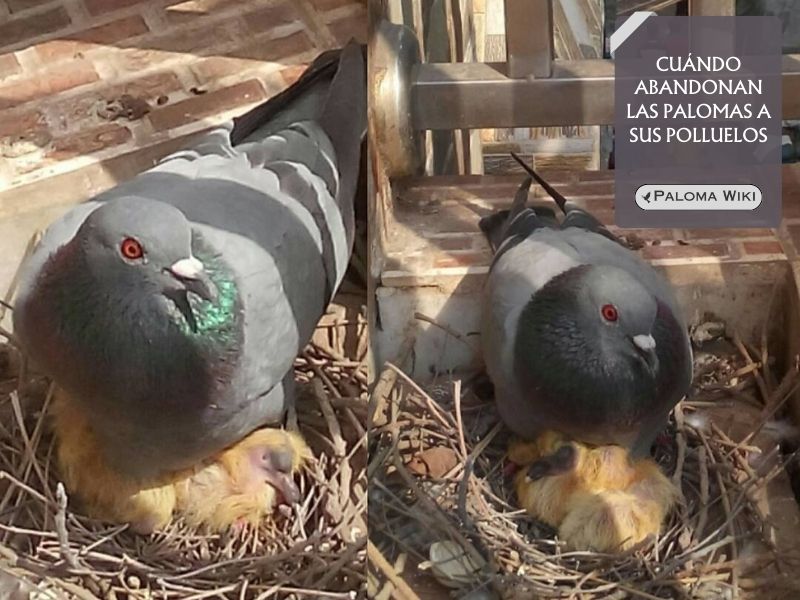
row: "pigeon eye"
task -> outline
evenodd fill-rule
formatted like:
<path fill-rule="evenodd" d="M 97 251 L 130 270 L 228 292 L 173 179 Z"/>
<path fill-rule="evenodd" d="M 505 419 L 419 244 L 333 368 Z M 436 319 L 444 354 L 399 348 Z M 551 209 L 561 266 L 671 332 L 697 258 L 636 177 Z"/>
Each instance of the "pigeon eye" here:
<path fill-rule="evenodd" d="M 616 308 L 613 304 L 607 304 L 602 306 L 601 311 L 602 316 L 605 320 L 610 322 L 614 322 L 618 320 L 618 312 Z"/>
<path fill-rule="evenodd" d="M 132 260 L 137 260 L 142 258 L 144 254 L 143 248 L 138 240 L 129 237 L 123 240 L 120 247 L 120 251 L 123 257 Z"/>

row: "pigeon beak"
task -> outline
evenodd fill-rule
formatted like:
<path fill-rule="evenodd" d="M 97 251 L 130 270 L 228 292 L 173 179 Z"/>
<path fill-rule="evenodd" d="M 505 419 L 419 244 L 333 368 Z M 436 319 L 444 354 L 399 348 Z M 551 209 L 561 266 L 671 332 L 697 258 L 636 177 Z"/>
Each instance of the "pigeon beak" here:
<path fill-rule="evenodd" d="M 652 335 L 637 335 L 632 338 L 634 344 L 641 350 L 647 352 L 655 349 L 656 343 Z"/>
<path fill-rule="evenodd" d="M 205 271 L 202 262 L 195 258 L 190 256 L 189 258 L 182 259 L 176 262 L 168 268 L 169 273 L 183 284 L 186 290 L 194 293 L 201 298 L 210 302 L 214 302 L 217 297 L 216 288 L 208 275 Z"/>
<path fill-rule="evenodd" d="M 636 335 L 631 338 L 634 345 L 639 355 L 646 364 L 651 372 L 654 373 L 657 371 L 659 362 L 656 353 L 656 343 L 652 335 Z"/>

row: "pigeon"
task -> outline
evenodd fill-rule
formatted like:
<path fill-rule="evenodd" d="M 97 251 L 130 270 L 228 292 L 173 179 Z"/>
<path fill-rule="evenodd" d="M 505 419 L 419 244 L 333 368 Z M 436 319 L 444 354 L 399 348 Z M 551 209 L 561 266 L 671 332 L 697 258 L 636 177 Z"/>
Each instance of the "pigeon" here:
<path fill-rule="evenodd" d="M 610 553 L 629 550 L 658 534 L 662 523 L 680 496 L 679 491 L 654 460 L 647 458 L 632 461 L 626 449 L 617 445 L 591 446 L 568 439 L 555 431 L 547 431 L 532 441 L 514 440 L 508 449 L 508 457 L 512 464 L 522 467 L 513 478 L 518 502 L 529 514 L 557 530 L 559 539 L 570 549 Z"/>
<path fill-rule="evenodd" d="M 169 155 L 152 168 L 74 208 L 46 230 L 37 248 L 23 264 L 13 315 L 14 331 L 25 353 L 63 392 L 65 403 L 54 426 L 61 448 L 61 466 L 85 498 L 112 493 L 89 481 L 98 457 L 89 458 L 80 437 L 89 433 L 112 482 L 169 482 L 170 475 L 199 465 L 264 426 L 280 427 L 292 402 L 293 362 L 306 343 L 343 279 L 355 239 L 354 204 L 367 125 L 365 47 L 352 42 L 344 48 L 321 53 L 291 87 L 228 124 L 213 129 L 188 148 Z M 265 454 L 253 460 L 263 472 L 296 468 L 293 457 Z M 283 472 L 284 496 L 295 496 Z M 298 443 L 288 440 L 282 450 L 298 449 Z M 281 487 L 275 472 L 269 482 Z M 127 510 L 119 509 L 116 516 L 125 519 Z M 96 512 L 115 513 L 112 506 Z"/>
<path fill-rule="evenodd" d="M 495 253 L 484 292 L 482 311 L 482 345 L 488 374 L 494 385 L 497 409 L 508 427 L 520 437 L 531 439 L 548 430 L 555 430 L 577 441 L 594 445 L 616 444 L 629 450 L 631 458 L 647 457 L 657 433 L 665 426 L 669 413 L 678 401 L 689 392 L 692 378 L 692 352 L 687 329 L 672 287 L 647 263 L 632 252 L 589 213 L 569 202 L 514 154 L 530 175 L 519 188 L 511 208 L 483 218 L 479 224 Z M 554 215 L 525 206 L 532 177 L 555 199 L 564 217 L 559 224 Z"/>

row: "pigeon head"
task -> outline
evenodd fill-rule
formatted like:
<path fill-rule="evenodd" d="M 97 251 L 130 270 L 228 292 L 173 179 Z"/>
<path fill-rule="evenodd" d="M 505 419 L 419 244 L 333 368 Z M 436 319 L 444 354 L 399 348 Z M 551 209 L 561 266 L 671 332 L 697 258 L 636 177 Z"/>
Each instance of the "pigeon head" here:
<path fill-rule="evenodd" d="M 576 323 L 599 344 L 601 352 L 617 355 L 611 360 L 618 360 L 625 356 L 631 364 L 637 364 L 654 376 L 659 367 L 653 330 L 657 314 L 657 303 L 655 298 L 640 282 L 627 272 L 615 267 L 598 266 L 588 268 L 581 275 L 575 298 L 578 304 Z"/>
<path fill-rule="evenodd" d="M 197 328 L 188 297 L 189 292 L 210 303 L 216 300 L 217 290 L 205 270 L 203 263 L 192 255 L 192 229 L 186 217 L 177 208 L 161 202 L 143 199 L 123 199 L 109 201 L 91 213 L 78 230 L 74 241 L 81 249 L 83 256 L 83 267 L 89 276 L 108 285 L 118 286 L 132 294 L 161 294 L 173 302 L 192 328 Z"/>
<path fill-rule="evenodd" d="M 204 402 L 213 386 L 230 378 L 241 340 L 241 305 L 236 282 L 226 264 L 179 210 L 159 201 L 127 197 L 104 202 L 86 217 L 72 238 L 50 255 L 35 280 L 35 293 L 25 296 L 24 309 L 15 316 L 15 327 L 34 361 L 66 391 L 85 400 L 109 421 L 129 417 L 133 412 L 151 415 L 167 409 L 181 411 L 195 403 Z"/>
<path fill-rule="evenodd" d="M 515 370 L 522 386 L 543 391 L 546 396 L 559 399 L 560 409 L 572 403 L 591 414 L 594 405 L 600 413 L 602 398 L 614 398 L 617 403 L 645 401 L 652 392 L 659 373 L 659 357 L 655 332 L 658 304 L 656 298 L 635 278 L 624 270 L 611 266 L 583 265 L 556 276 L 539 290 L 521 311 L 515 343 Z"/>

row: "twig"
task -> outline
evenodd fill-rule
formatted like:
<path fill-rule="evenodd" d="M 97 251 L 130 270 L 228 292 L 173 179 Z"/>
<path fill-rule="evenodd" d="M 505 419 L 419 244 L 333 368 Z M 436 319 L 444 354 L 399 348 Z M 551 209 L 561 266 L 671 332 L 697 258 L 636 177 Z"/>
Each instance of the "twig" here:
<path fill-rule="evenodd" d="M 463 420 L 461 410 L 461 380 L 459 379 L 453 382 L 453 389 L 452 391 L 455 408 L 456 424 L 458 434 L 459 446 L 461 452 L 462 460 L 466 458 L 467 454 L 463 425 Z"/>
<path fill-rule="evenodd" d="M 0 336 L 4 337 L 11 344 L 16 348 L 20 348 L 19 340 L 15 335 L 0 325 Z"/>
<path fill-rule="evenodd" d="M 431 413 L 440 423 L 448 428 L 454 426 L 452 419 L 449 414 L 444 412 L 440 406 L 415 382 L 403 371 L 391 363 L 387 363 L 387 367 L 393 370 L 413 388 L 421 397 L 431 411 Z"/>
<path fill-rule="evenodd" d="M 682 481 L 683 469 L 686 453 L 686 439 L 684 431 L 684 418 L 682 404 L 680 402 L 675 406 L 674 413 L 677 429 L 676 435 L 677 455 L 675 471 L 673 475 L 673 483 L 682 495 L 682 487 Z"/>
<path fill-rule="evenodd" d="M 375 385 L 369 399 L 368 410 L 368 426 L 372 427 L 375 422 L 375 415 L 383 412 L 386 398 L 391 390 L 393 389 L 398 376 L 397 370 L 386 368 L 381 374 L 379 379 Z M 402 368 L 411 352 L 413 348 L 415 340 L 414 336 L 409 335 L 405 339 L 395 360 L 395 364 Z"/>
<path fill-rule="evenodd" d="M 444 331 L 467 346 L 473 353 L 478 354 L 479 350 L 473 342 L 467 339 L 464 335 L 445 324 L 439 322 L 434 319 L 419 312 L 414 312 L 414 318 L 428 323 Z"/>
<path fill-rule="evenodd" d="M 755 363 L 740 337 L 738 332 L 734 332 L 734 336 L 733 341 L 742 356 L 749 365 Z M 757 385 L 762 396 L 762 402 L 767 403 L 770 395 L 769 390 L 761 374 L 758 370 L 754 370 L 754 375 Z"/>
<path fill-rule="evenodd" d="M 398 594 L 402 600 L 420 600 L 420 598 L 396 572 L 390 563 L 385 558 L 378 548 L 369 539 L 367 542 L 367 551 L 368 559 L 377 569 L 381 571 L 384 575 L 395 587 Z"/>
<path fill-rule="evenodd" d="M 77 570 L 82 569 L 76 555 L 70 546 L 66 523 L 66 514 L 68 499 L 63 483 L 59 482 L 56 489 L 56 497 L 58 505 L 54 520 L 56 531 L 58 537 L 59 547 L 62 559 L 68 564 L 70 568 Z"/>
<path fill-rule="evenodd" d="M 706 448 L 701 445 L 697 450 L 700 481 L 700 510 L 694 536 L 694 541 L 697 542 L 701 539 L 706 525 L 708 515 L 709 489 L 708 466 Z"/>

